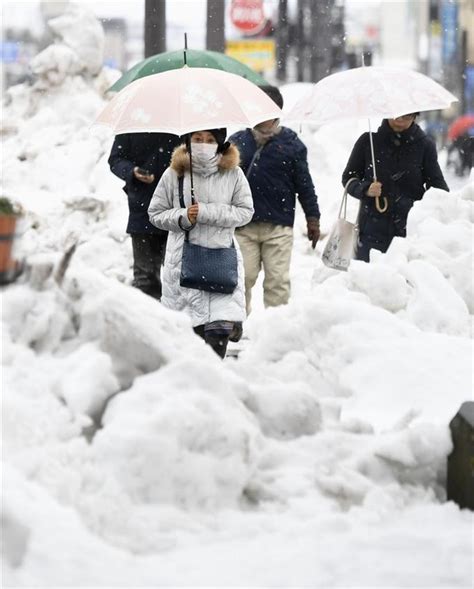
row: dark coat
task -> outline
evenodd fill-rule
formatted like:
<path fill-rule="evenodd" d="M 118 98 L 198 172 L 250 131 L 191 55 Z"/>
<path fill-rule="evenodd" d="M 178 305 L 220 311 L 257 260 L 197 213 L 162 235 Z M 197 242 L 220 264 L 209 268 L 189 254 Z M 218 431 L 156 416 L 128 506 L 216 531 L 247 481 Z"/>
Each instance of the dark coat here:
<path fill-rule="evenodd" d="M 128 196 L 129 218 L 126 233 L 138 234 L 163 233 L 149 222 L 148 208 L 155 189 L 163 173 L 170 164 L 171 155 L 174 149 L 180 142 L 178 136 L 159 133 L 137 133 L 117 135 L 114 142 L 108 162 L 111 170 L 114 174 L 125 181 L 124 190 Z M 155 178 L 153 183 L 147 184 L 136 179 L 133 174 L 133 170 L 136 165 L 154 174 Z"/>
<path fill-rule="evenodd" d="M 268 141 L 263 147 L 259 155 L 253 164 L 250 173 L 248 168 L 258 147 L 251 129 L 237 132 L 228 139 L 238 147 L 241 157 L 241 166 L 248 179 L 252 192 L 255 212 L 252 221 L 261 222 L 268 222 L 275 225 L 294 226 L 296 197 L 297 195 L 306 217 L 320 217 L 317 197 L 308 167 L 307 158 L 307 150 L 305 146 L 294 132 L 288 128 L 282 127 L 280 132 Z"/>
<path fill-rule="evenodd" d="M 415 122 L 406 131 L 399 133 L 394 132 L 385 119 L 373 137 L 376 165 L 377 179 L 382 185 L 382 195 L 388 199 L 388 210 L 384 213 L 379 213 L 375 207 L 375 198 L 365 196 L 368 188 L 373 181 L 373 171 L 369 133 L 364 133 L 355 144 L 342 177 L 344 186 L 350 178 L 357 178 L 349 185 L 348 193 L 361 200 L 359 223 L 360 239 L 365 239 L 375 244 L 380 243 L 388 244 L 394 236 L 406 237 L 407 216 L 415 200 L 420 200 L 428 188 L 433 187 L 449 191 L 438 163 L 435 144 Z"/>

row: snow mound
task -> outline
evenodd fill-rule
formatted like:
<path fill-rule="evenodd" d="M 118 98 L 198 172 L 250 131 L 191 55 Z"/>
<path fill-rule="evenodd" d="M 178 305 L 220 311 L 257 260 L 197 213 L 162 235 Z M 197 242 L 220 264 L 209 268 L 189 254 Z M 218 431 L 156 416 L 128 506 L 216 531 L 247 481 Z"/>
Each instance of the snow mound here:
<path fill-rule="evenodd" d="M 104 428 L 94 439 L 94 452 L 103 469 L 113 475 L 127 491 L 135 503 L 168 503 L 186 508 L 216 509 L 220 507 L 237 505 L 255 468 L 260 434 L 251 415 L 234 395 L 228 392 L 233 388 L 226 370 L 217 364 L 204 366 L 196 360 L 187 360 L 136 380 L 132 388 L 112 400 L 104 417 Z"/>

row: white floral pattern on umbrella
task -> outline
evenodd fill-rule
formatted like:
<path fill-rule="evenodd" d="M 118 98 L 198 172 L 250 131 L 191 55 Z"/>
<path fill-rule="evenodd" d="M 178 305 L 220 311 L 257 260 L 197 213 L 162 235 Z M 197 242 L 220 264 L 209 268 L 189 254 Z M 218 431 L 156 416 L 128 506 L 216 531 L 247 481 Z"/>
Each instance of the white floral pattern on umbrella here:
<path fill-rule="evenodd" d="M 161 132 L 181 135 L 191 131 L 235 125 L 254 126 L 262 121 L 279 118 L 282 114 L 280 109 L 258 86 L 239 76 L 218 70 L 203 68 L 185 68 L 173 70 L 145 77 L 131 83 L 116 95 L 104 109 L 94 124 L 110 126 L 116 134 L 140 132 Z"/>
<path fill-rule="evenodd" d="M 414 112 L 448 108 L 457 98 L 437 83 L 421 73 L 402 68 L 370 66 L 352 69 L 336 73 L 326 77 L 313 86 L 309 93 L 299 100 L 285 118 L 290 120 L 305 121 L 321 124 L 342 119 L 375 117 L 390 118 Z"/>

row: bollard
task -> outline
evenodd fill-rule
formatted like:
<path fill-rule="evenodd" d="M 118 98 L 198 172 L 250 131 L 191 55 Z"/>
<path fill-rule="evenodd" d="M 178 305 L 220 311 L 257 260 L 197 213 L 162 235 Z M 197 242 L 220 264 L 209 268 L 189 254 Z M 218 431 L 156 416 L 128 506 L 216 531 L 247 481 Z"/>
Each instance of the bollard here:
<path fill-rule="evenodd" d="M 462 404 L 460 409 L 450 423 L 450 427 L 453 444 L 453 452 L 448 456 L 447 475 L 447 499 L 455 502 L 462 508 L 467 508 L 474 511 L 474 402 L 470 401 Z"/>

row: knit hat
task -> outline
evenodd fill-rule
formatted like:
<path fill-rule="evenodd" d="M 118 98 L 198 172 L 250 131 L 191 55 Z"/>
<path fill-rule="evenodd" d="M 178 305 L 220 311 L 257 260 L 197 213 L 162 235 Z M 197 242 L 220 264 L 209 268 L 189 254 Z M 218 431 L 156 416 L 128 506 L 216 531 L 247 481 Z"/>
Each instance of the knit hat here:
<path fill-rule="evenodd" d="M 283 97 L 280 92 L 278 88 L 279 87 L 269 85 L 267 86 L 260 86 L 260 87 L 275 103 L 280 109 L 282 109 L 284 104 Z"/>
<path fill-rule="evenodd" d="M 209 132 L 213 135 L 218 145 L 221 146 L 225 142 L 227 134 L 227 129 L 225 128 L 219 128 L 217 129 L 212 129 L 206 130 Z"/>
<path fill-rule="evenodd" d="M 216 129 L 208 129 L 202 130 L 211 133 L 214 137 L 218 145 L 217 149 L 217 153 L 222 153 L 226 151 L 230 144 L 230 143 L 225 141 L 227 134 L 227 128 L 218 128 Z M 189 133 L 181 136 L 181 141 L 185 143 L 188 147 L 191 140 L 192 133 Z"/>

